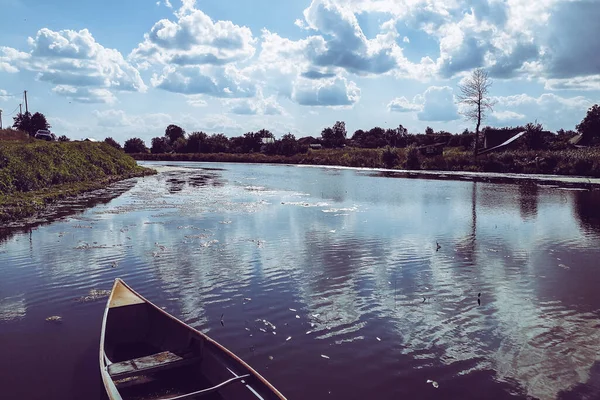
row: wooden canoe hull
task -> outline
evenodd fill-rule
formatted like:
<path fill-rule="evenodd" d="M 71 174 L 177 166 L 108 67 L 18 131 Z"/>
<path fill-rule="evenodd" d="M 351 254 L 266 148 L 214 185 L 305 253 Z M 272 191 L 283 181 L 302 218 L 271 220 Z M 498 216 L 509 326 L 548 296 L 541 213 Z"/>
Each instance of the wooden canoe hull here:
<path fill-rule="evenodd" d="M 110 400 L 138 399 L 143 400 L 157 399 L 174 400 L 193 398 L 212 399 L 286 399 L 277 390 L 247 364 L 228 350 L 210 338 L 162 310 L 134 291 L 120 279 L 116 279 L 105 309 L 102 325 L 99 359 L 102 379 Z"/>

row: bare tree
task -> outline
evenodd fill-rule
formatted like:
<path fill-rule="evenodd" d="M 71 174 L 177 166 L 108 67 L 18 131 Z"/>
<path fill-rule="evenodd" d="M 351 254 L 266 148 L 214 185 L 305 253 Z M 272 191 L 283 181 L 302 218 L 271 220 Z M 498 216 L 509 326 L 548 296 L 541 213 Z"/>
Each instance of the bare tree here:
<path fill-rule="evenodd" d="M 476 122 L 475 139 L 475 148 L 474 153 L 476 157 L 479 149 L 479 132 L 481 123 L 486 117 L 487 110 L 492 111 L 496 102 L 489 97 L 489 90 L 493 82 L 488 76 L 488 72 L 480 68 L 472 72 L 471 76 L 459 85 L 461 93 L 458 97 L 459 102 L 466 106 L 465 111 L 461 112 L 467 120 Z"/>

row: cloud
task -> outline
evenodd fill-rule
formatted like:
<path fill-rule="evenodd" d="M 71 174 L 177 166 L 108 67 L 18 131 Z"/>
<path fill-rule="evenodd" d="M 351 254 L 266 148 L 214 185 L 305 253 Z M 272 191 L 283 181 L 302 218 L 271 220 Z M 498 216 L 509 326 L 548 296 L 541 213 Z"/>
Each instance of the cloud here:
<path fill-rule="evenodd" d="M 548 23 L 549 31 L 545 46 L 546 53 L 541 61 L 546 67 L 549 78 L 569 78 L 592 75 L 597 75 L 600 70 L 600 38 L 598 34 L 598 22 L 600 18 L 600 6 L 596 0 L 578 0 L 580 1 L 559 2 L 554 8 Z"/>
<path fill-rule="evenodd" d="M 222 132 L 241 131 L 242 127 L 233 119 L 225 115 L 221 114 L 211 114 L 203 117 L 202 120 L 202 128 L 207 131 L 218 132 Z"/>
<path fill-rule="evenodd" d="M 311 106 L 351 106 L 360 99 L 360 90 L 353 81 L 348 81 L 344 78 L 337 77 L 329 80 L 320 80 L 316 81 L 312 80 L 299 79 L 293 88 L 292 99 L 300 105 Z"/>
<path fill-rule="evenodd" d="M 388 105 L 388 111 L 393 112 L 409 112 L 418 111 L 422 110 L 423 106 L 419 104 L 412 103 L 404 97 L 400 97 L 392 100 Z"/>
<path fill-rule="evenodd" d="M 165 67 L 161 75 L 154 74 L 151 81 L 153 86 L 167 91 L 189 95 L 194 94 L 205 94 L 213 97 L 226 98 L 236 98 L 253 97 L 256 93 L 256 85 L 252 83 L 249 79 L 240 74 L 234 67 L 209 69 L 201 67 Z"/>
<path fill-rule="evenodd" d="M 102 88 L 77 87 L 68 85 L 58 85 L 51 90 L 56 94 L 65 97 L 66 97 L 70 100 L 82 103 L 112 103 L 116 102 L 116 98 L 110 90 Z"/>
<path fill-rule="evenodd" d="M 530 122 L 537 120 L 544 125 L 545 129 L 557 130 L 561 128 L 568 129 L 573 129 L 585 116 L 588 108 L 592 106 L 594 102 L 584 96 L 564 97 L 559 96 L 553 93 L 544 93 L 538 97 L 534 97 L 527 94 L 495 97 L 496 105 L 489 122 L 499 124 Z M 499 119 L 498 115 L 509 116 L 514 114 L 524 117 L 520 119 L 506 120 Z"/>
<path fill-rule="evenodd" d="M 164 131 L 165 127 L 172 123 L 177 123 L 171 115 L 164 113 L 127 114 L 124 110 L 111 109 L 100 111 L 98 110 L 92 111 L 98 126 L 106 128 L 114 128 L 117 133 L 125 134 L 142 136 L 149 140 L 152 136 L 161 135 Z"/>
<path fill-rule="evenodd" d="M 19 70 L 18 66 L 22 66 L 24 62 L 30 58 L 30 54 L 22 52 L 18 50 L 8 47 L 0 46 L 0 72 L 17 73 Z"/>
<path fill-rule="evenodd" d="M 331 72 L 322 72 L 315 70 L 309 70 L 307 71 L 302 73 L 301 76 L 305 78 L 312 79 L 318 79 L 331 78 L 335 76 L 336 76 L 336 74 Z"/>
<path fill-rule="evenodd" d="M 194 107 L 204 107 L 208 105 L 206 101 L 203 99 L 203 95 L 189 95 L 187 96 L 186 96 L 188 104 Z"/>
<path fill-rule="evenodd" d="M 0 89 L 0 101 L 5 101 L 7 100 L 11 97 L 6 90 Z"/>
<path fill-rule="evenodd" d="M 130 59 L 142 65 L 149 63 L 188 65 L 222 65 L 248 59 L 254 55 L 256 42 L 249 28 L 236 25 L 229 21 L 213 21 L 210 17 L 200 10 L 196 9 L 194 2 L 186 2 L 176 14 L 178 21 L 163 19 L 155 23 L 149 33 L 144 34 L 144 40 L 130 54 Z"/>
<path fill-rule="evenodd" d="M 458 111 L 453 93 L 453 88 L 446 86 L 442 87 L 430 86 L 419 98 L 423 103 L 423 108 L 418 114 L 418 119 L 421 121 L 451 121 L 459 119 Z"/>
<path fill-rule="evenodd" d="M 327 36 L 327 39 L 319 37 L 320 44 L 317 49 L 308 49 L 306 54 L 313 65 L 325 67 L 339 67 L 357 74 L 382 74 L 394 69 L 403 60 L 402 51 L 396 43 L 397 33 L 390 32 L 383 34 L 377 35 L 375 39 L 367 39 L 362 30 L 354 13 L 348 8 L 343 6 L 332 0 L 313 0 L 311 4 L 304 12 L 305 21 L 308 27 Z"/>
<path fill-rule="evenodd" d="M 505 124 L 513 123 L 519 121 L 524 121 L 526 117 L 525 115 L 512 111 L 505 110 L 503 111 L 493 111 L 490 116 L 490 121 L 494 121 Z"/>
<path fill-rule="evenodd" d="M 102 98 L 104 102 L 115 97 L 109 91 L 134 91 L 143 92 L 147 89 L 137 69 L 130 65 L 117 50 L 106 48 L 96 42 L 91 33 L 86 29 L 78 31 L 68 30 L 54 31 L 44 28 L 39 30 L 34 38 L 27 38 L 31 49 L 29 53 L 21 52 L 15 49 L 4 47 L 0 49 L 0 69 L 10 72 L 21 69 L 37 72 L 37 80 L 55 84 L 54 92 L 63 95 L 70 93 L 74 101 L 89 102 L 95 102 Z"/>
<path fill-rule="evenodd" d="M 230 106 L 230 112 L 234 114 L 249 115 L 280 115 L 285 114 L 285 111 L 277 101 L 276 96 L 264 97 L 261 90 L 259 91 L 256 97 L 251 99 L 227 100 L 226 104 Z"/>
<path fill-rule="evenodd" d="M 545 89 L 550 90 L 586 90 L 584 91 L 593 90 L 600 90 L 600 75 L 591 75 L 593 76 L 579 77 L 570 78 L 564 79 L 549 79 L 545 81 Z"/>

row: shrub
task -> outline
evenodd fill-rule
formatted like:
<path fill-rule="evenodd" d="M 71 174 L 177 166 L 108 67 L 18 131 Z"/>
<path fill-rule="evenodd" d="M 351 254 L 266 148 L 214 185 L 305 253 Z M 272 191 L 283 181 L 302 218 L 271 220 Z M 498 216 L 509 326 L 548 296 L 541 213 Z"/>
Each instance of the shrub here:
<path fill-rule="evenodd" d="M 417 148 L 413 143 L 406 148 L 406 155 L 405 168 L 408 169 L 420 169 L 421 165 L 420 166 L 419 151 Z"/>

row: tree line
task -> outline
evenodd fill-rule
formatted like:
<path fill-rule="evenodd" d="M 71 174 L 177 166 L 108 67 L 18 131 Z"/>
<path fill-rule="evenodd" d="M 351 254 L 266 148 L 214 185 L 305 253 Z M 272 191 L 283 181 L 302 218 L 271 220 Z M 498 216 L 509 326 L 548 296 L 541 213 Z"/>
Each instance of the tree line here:
<path fill-rule="evenodd" d="M 324 128 L 319 137 L 308 136 L 298 139 L 291 133 L 283 135 L 280 139 L 276 139 L 273 133 L 265 129 L 230 138 L 221 133 L 209 134 L 200 131 L 187 134 L 183 128 L 172 124 L 167 127 L 163 136 L 153 138 L 148 148 L 142 139 L 137 137 L 126 140 L 123 147 L 112 138 L 104 139 L 107 143 L 128 153 L 151 153 L 155 154 L 174 153 L 251 153 L 262 152 L 269 155 L 280 155 L 289 156 L 307 151 L 311 145 L 319 145 L 325 148 L 357 147 L 370 149 L 389 147 L 395 148 L 432 146 L 439 144 L 450 147 L 461 147 L 466 150 L 474 149 L 476 133 L 467 129 L 457 134 L 444 131 L 436 131 L 428 126 L 423 133 L 412 134 L 400 124 L 396 129 L 376 127 L 367 130 L 357 129 L 349 138 L 344 121 L 337 121 L 333 126 Z M 569 140 L 579 133 L 588 138 L 590 144 L 600 144 L 600 106 L 594 105 L 588 111 L 581 123 L 576 126 L 576 131 L 561 129 L 555 133 L 543 129 L 542 125 L 536 122 L 520 126 L 499 128 L 483 127 L 477 148 L 482 146 L 483 138 L 489 135 L 515 134 L 523 131 L 527 132 L 521 146 L 525 150 L 559 150 L 569 147 Z"/>

